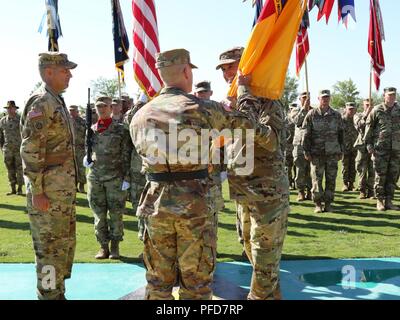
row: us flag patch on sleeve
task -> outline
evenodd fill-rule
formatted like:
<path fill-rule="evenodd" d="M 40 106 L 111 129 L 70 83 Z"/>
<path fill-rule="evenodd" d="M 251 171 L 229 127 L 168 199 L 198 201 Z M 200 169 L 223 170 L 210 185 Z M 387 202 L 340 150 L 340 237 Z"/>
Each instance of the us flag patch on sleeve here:
<path fill-rule="evenodd" d="M 38 111 L 34 109 L 32 109 L 28 114 L 28 118 L 31 119 L 32 119 L 43 116 L 43 113 L 40 111 Z"/>

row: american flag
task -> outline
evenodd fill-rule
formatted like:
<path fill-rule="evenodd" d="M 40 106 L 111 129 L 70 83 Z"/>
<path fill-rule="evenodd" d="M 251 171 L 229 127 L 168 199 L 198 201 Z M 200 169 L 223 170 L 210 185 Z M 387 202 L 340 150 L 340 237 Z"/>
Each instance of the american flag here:
<path fill-rule="evenodd" d="M 155 67 L 155 57 L 160 51 L 158 36 L 157 20 L 154 0 L 133 0 L 132 4 L 134 20 L 133 35 L 134 44 L 133 55 L 133 67 L 136 80 L 142 89 L 149 97 L 153 97 L 158 94 L 162 86 L 162 83 L 157 70 Z"/>
<path fill-rule="evenodd" d="M 379 90 L 380 84 L 380 75 L 384 72 L 385 68 L 385 64 L 382 45 L 382 40 L 385 40 L 385 36 L 384 32 L 383 21 L 380 7 L 379 0 L 370 0 L 370 18 L 369 35 L 368 42 L 369 40 L 368 51 L 372 59 L 371 63 L 373 68 L 374 76 L 374 80 L 377 90 Z"/>

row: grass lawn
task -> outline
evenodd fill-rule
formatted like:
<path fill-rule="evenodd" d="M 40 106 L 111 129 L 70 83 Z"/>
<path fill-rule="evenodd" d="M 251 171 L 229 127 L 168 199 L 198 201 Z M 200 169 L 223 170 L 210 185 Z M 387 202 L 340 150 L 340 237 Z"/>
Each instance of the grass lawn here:
<path fill-rule="evenodd" d="M 283 259 L 359 258 L 376 257 L 400 257 L 400 212 L 389 211 L 383 212 L 375 211 L 375 200 L 359 200 L 356 192 L 347 193 L 337 192 L 334 207 L 335 213 L 313 214 L 314 205 L 309 201 L 300 204 L 296 202 L 297 191 L 291 191 L 291 209 L 288 232 L 285 242 Z M 6 196 L 5 194 L 9 189 L 6 169 L 0 155 L 0 263 L 23 262 L 34 262 L 34 253 L 30 234 L 29 221 L 26 212 L 26 198 L 18 196 Z M 77 205 L 77 244 L 75 262 L 100 262 L 93 258 L 99 248 L 94 235 L 93 222 L 93 217 L 84 194 L 78 194 Z M 243 260 L 241 256 L 241 246 L 237 240 L 235 221 L 235 204 L 228 199 L 228 187 L 225 183 L 224 192 L 226 201 L 224 211 L 220 214 L 219 221 L 218 257 L 219 261 Z M 142 244 L 137 238 L 137 220 L 131 209 L 128 213 L 124 218 L 125 230 L 124 240 L 121 244 L 121 253 L 124 257 L 121 261 L 128 262 L 139 262 L 138 256 L 142 249 Z M 341 174 L 339 173 L 337 182 L 337 190 L 341 190 Z M 396 193 L 395 203 L 399 203 L 399 197 Z M 110 260 L 104 262 L 116 262 Z M 130 203 L 126 204 L 130 208 Z"/>

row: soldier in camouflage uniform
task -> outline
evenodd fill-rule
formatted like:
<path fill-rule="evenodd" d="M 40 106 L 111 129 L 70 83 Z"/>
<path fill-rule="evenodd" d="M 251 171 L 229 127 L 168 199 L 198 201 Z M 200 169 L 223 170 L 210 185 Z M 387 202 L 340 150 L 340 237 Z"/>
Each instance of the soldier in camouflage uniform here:
<path fill-rule="evenodd" d="M 396 100 L 396 88 L 390 87 L 384 89 L 384 102 L 374 107 L 367 119 L 364 140 L 366 144 L 368 152 L 372 155 L 372 159 L 375 171 L 375 195 L 377 198 L 377 210 L 382 211 L 387 209 L 392 210 L 399 210 L 399 207 L 392 203 L 395 191 L 396 179 L 399 173 L 400 159 L 400 107 Z"/>
<path fill-rule="evenodd" d="M 353 191 L 356 174 L 355 160 L 357 155 L 357 150 L 354 146 L 357 139 L 358 133 L 355 127 L 354 122 L 354 116 L 357 110 L 355 102 L 347 102 L 346 105 L 345 112 L 342 117 L 343 122 L 344 136 L 344 149 L 342 173 L 343 179 L 343 186 L 342 191 L 345 192 L 349 191 Z"/>
<path fill-rule="evenodd" d="M 71 105 L 69 108 L 69 112 L 73 123 L 75 139 L 75 157 L 76 157 L 75 161 L 77 165 L 78 169 L 77 178 L 77 191 L 82 192 L 80 193 L 85 193 L 84 186 L 86 183 L 86 175 L 85 168 L 83 164 L 83 159 L 85 155 L 85 147 L 86 127 L 86 123 L 84 119 L 79 116 L 79 108 L 75 105 Z"/>
<path fill-rule="evenodd" d="M 60 95 L 68 86 L 69 80 L 72 76 L 70 70 L 76 67 L 75 63 L 68 61 L 67 55 L 56 52 L 39 54 L 39 69 L 44 85 L 34 92 L 26 104 L 21 116 L 21 133 L 22 139 L 21 152 L 24 174 L 27 181 L 27 206 L 36 258 L 37 286 L 39 299 L 65 299 L 65 290 L 64 281 L 71 276 L 71 272 L 75 249 L 75 229 L 76 223 L 75 210 L 76 180 L 76 168 L 74 152 L 73 125 L 64 101 Z"/>
<path fill-rule="evenodd" d="M 10 183 L 11 191 L 7 195 L 17 194 L 19 195 L 23 195 L 22 187 L 24 183 L 22 169 L 22 163 L 20 153 L 21 140 L 20 129 L 20 117 L 16 111 L 18 108 L 13 101 L 8 101 L 6 107 L 8 115 L 0 119 L 0 148 L 3 152 L 4 162 L 8 172 L 8 178 Z M 16 185 L 18 185 L 18 190 L 16 190 Z"/>
<path fill-rule="evenodd" d="M 354 124 L 358 132 L 358 136 L 354 146 L 357 150 L 356 165 L 356 169 L 358 173 L 359 177 L 359 188 L 360 194 L 359 198 L 364 199 L 374 197 L 374 178 L 375 174 L 371 157 L 367 150 L 364 139 L 366 123 L 368 116 L 373 108 L 368 98 L 363 101 L 363 107 L 364 109 L 362 113 L 359 113 L 354 116 Z"/>
<path fill-rule="evenodd" d="M 131 143 L 128 130 L 124 125 L 111 118 L 112 109 L 110 100 L 105 98 L 98 98 L 95 105 L 99 119 L 96 124 L 92 125 L 93 134 L 91 143 L 92 145 L 92 163 L 88 164 L 85 157 L 86 166 L 90 168 L 87 176 L 88 182 L 88 197 L 89 205 L 93 212 L 95 220 L 95 233 L 97 240 L 100 244 L 100 249 L 94 258 L 99 259 L 117 259 L 120 257 L 119 250 L 119 242 L 123 240 L 123 214 L 125 210 L 126 191 L 129 187 L 129 171 L 131 148 Z M 111 239 L 111 248 L 109 248 L 109 243 Z M 111 219 L 107 219 L 107 213 Z"/>
<path fill-rule="evenodd" d="M 122 124 L 124 119 L 124 115 L 122 112 L 122 101 L 119 99 L 113 99 L 112 102 L 112 119 L 116 121 L 121 124 L 121 122 Z"/>
<path fill-rule="evenodd" d="M 146 182 L 145 176 L 141 173 L 142 167 L 142 160 L 136 150 L 134 146 L 132 146 L 132 150 L 130 158 L 130 199 L 132 206 L 133 211 L 136 213 L 138 203 Z M 135 114 L 148 100 L 146 95 L 142 93 L 134 105 L 133 102 L 129 97 L 125 97 L 124 101 L 128 101 L 129 110 L 126 113 L 124 117 L 124 124 L 128 130 L 130 123 Z M 142 217 L 138 217 L 138 238 L 143 242 L 144 228 L 144 221 Z"/>
<path fill-rule="evenodd" d="M 302 125 L 305 117 L 311 108 L 310 103 L 310 95 L 306 92 L 301 93 L 299 98 L 301 106 L 300 108 L 295 110 L 290 116 L 295 126 L 295 132 L 293 142 L 293 153 L 294 163 L 296 170 L 295 182 L 298 190 L 298 196 L 297 201 L 303 201 L 312 199 L 311 192 L 312 182 L 311 184 L 310 167 L 310 162 L 304 158 L 304 151 L 302 145 L 304 130 L 302 129 Z"/>
<path fill-rule="evenodd" d="M 303 142 L 304 156 L 311 164 L 312 190 L 312 194 L 315 205 L 315 213 L 328 212 L 332 211 L 331 203 L 334 201 L 334 197 L 338 165 L 338 161 L 342 159 L 344 150 L 343 141 L 343 124 L 341 114 L 330 107 L 330 90 L 321 90 L 319 96 L 319 107 L 309 111 L 304 120 L 303 125 L 304 133 Z M 325 175 L 325 192 L 322 183 L 324 173 Z M 322 207 L 324 202 L 324 210 Z"/>
<path fill-rule="evenodd" d="M 286 132 L 286 138 L 285 159 L 285 163 L 288 173 L 288 177 L 290 186 L 294 191 L 295 187 L 295 175 L 294 170 L 295 168 L 294 166 L 293 149 L 294 151 L 293 142 L 295 130 L 295 125 L 292 120 L 290 116 L 293 111 L 297 108 L 297 103 L 290 104 L 288 112 L 285 118 Z"/>
<path fill-rule="evenodd" d="M 222 182 L 221 175 L 225 167 L 223 163 L 224 161 L 224 149 L 217 145 L 217 141 L 213 141 L 211 145 L 211 154 L 217 153 L 220 160 L 220 164 L 212 164 L 209 168 L 209 191 L 208 195 L 210 200 L 209 206 L 212 216 L 214 216 L 215 235 L 217 238 L 218 224 L 218 212 L 224 208 L 224 201 L 222 193 Z M 194 85 L 194 94 L 197 98 L 206 100 L 210 100 L 213 93 L 211 89 L 211 83 L 208 81 L 200 81 Z"/>
<path fill-rule="evenodd" d="M 191 134 L 201 137 L 201 129 L 217 129 L 239 127 L 253 129 L 256 122 L 237 112 L 227 113 L 221 105 L 215 102 L 202 100 L 188 93 L 192 91 L 192 68 L 196 68 L 190 61 L 189 52 L 183 49 L 175 49 L 157 54 L 156 65 L 165 87 L 158 96 L 139 110 L 132 119 L 130 129 L 132 139 L 137 151 L 143 159 L 143 165 L 147 180 L 137 211 L 137 215 L 145 218 L 144 251 L 144 260 L 147 271 L 146 276 L 147 282 L 145 299 L 173 299 L 172 290 L 179 276 L 179 295 L 181 299 L 212 299 L 212 283 L 216 260 L 216 242 L 213 221 L 207 206 L 208 178 L 208 164 L 201 161 L 204 157 L 203 153 L 209 150 L 208 139 L 206 139 L 207 146 L 202 146 L 196 138 L 190 141 L 190 149 L 199 151 L 193 159 L 187 159 L 182 153 L 180 157 L 176 156 L 178 151 L 186 150 L 187 143 L 179 139 L 176 144 L 165 144 L 160 140 L 155 141 L 153 135 L 162 135 L 161 139 L 176 139 L 174 132 L 179 135 L 182 130 L 190 130 Z"/>
<path fill-rule="evenodd" d="M 244 176 L 235 175 L 232 171 L 228 171 L 228 175 L 230 190 L 230 198 L 237 200 L 237 209 L 242 229 L 245 251 L 253 267 L 253 272 L 248 300 L 281 299 L 279 276 L 279 268 L 283 244 L 287 229 L 289 206 L 289 184 L 284 161 L 284 151 L 281 147 L 283 133 L 285 129 L 283 106 L 280 102 L 264 98 L 259 98 L 252 95 L 249 88 L 250 76 L 238 76 L 238 96 L 235 108 L 247 114 L 250 118 L 254 117 L 258 124 L 254 144 L 254 170 L 250 175 Z M 241 52 L 240 48 L 234 48 L 220 54 L 220 62 L 216 69 L 221 68 L 225 80 L 230 84 L 237 73 L 238 65 L 236 58 Z M 236 165 L 234 162 L 230 168 L 234 170 Z"/>

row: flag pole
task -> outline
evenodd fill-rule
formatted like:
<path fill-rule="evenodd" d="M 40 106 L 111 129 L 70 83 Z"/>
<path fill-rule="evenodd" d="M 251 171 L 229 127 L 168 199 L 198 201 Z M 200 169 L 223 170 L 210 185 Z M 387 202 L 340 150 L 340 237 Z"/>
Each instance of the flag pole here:
<path fill-rule="evenodd" d="M 372 86 L 373 70 L 373 66 L 371 62 L 370 67 L 370 73 L 369 90 L 369 102 L 371 106 L 372 104 Z"/>
<path fill-rule="evenodd" d="M 118 74 L 118 86 L 119 98 L 121 101 L 121 79 L 120 70 L 117 70 Z"/>
<path fill-rule="evenodd" d="M 309 93 L 309 87 L 308 76 L 308 72 L 307 57 L 305 57 L 305 63 L 304 61 L 305 70 L 306 86 L 306 92 Z"/>

